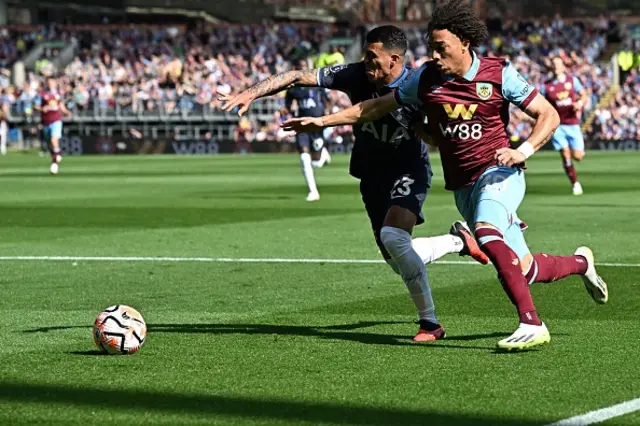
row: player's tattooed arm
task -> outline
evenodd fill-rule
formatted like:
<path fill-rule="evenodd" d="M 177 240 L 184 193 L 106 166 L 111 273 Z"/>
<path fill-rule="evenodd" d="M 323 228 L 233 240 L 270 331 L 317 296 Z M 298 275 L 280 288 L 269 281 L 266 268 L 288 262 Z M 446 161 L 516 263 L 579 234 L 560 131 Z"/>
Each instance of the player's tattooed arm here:
<path fill-rule="evenodd" d="M 242 115 L 246 112 L 253 101 L 259 98 L 272 95 L 289 88 L 299 86 L 317 86 L 317 70 L 296 70 L 277 74 L 255 84 L 239 94 L 233 95 L 220 95 L 219 100 L 223 102 L 222 111 L 230 111 L 239 106 L 238 115 Z"/>
<path fill-rule="evenodd" d="M 275 94 L 285 89 L 301 86 L 317 86 L 317 70 L 305 70 L 303 71 L 291 71 L 278 74 L 268 78 L 256 84 L 248 89 L 247 90 L 255 99 Z"/>

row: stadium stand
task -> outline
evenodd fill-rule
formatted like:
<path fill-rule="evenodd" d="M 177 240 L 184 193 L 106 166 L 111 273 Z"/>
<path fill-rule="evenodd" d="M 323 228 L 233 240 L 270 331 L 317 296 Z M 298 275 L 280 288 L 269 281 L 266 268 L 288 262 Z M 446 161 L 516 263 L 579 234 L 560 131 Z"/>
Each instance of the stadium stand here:
<path fill-rule="evenodd" d="M 20 30 L 4 30 L 0 46 L 0 85 L 3 89 L 2 101 L 10 105 L 10 122 L 37 126 L 38 118 L 33 108 L 46 75 L 57 74 L 67 107 L 74 113 L 69 131 L 87 134 L 117 133 L 126 134 L 154 134 L 148 123 L 163 123 L 166 133 L 169 126 L 206 122 L 208 134 L 220 139 L 236 139 L 237 117 L 219 112 L 215 94 L 236 92 L 269 75 L 287 70 L 300 58 L 311 58 L 313 67 L 348 61 L 345 48 L 326 43 L 340 32 L 340 26 L 322 23 L 265 22 L 253 25 L 216 25 L 200 21 L 195 25 L 167 25 L 117 24 L 82 26 L 77 25 L 33 27 Z M 622 90 L 615 94 L 607 35 L 609 22 L 603 18 L 580 21 L 563 19 L 557 16 L 550 20 L 520 20 L 493 26 L 489 42 L 479 49 L 481 54 L 508 57 L 528 80 L 539 86 L 548 77 L 550 58 L 555 55 L 563 57 L 571 72 L 579 77 L 590 96 L 584 112 L 585 128 L 594 137 L 602 139 L 638 138 L 638 127 L 630 117 L 638 105 L 638 63 L 633 62 L 621 82 Z M 280 130 L 282 97 L 275 97 L 255 103 L 243 127 L 251 126 L 251 141 L 287 141 L 292 138 Z M 429 59 L 424 40 L 424 17 L 428 17 L 431 9 L 420 2 L 408 2 L 401 13 L 410 18 L 402 24 L 409 37 L 408 66 L 417 67 Z M 27 70 L 24 82 L 19 85 L 12 84 L 11 65 L 40 43 L 49 46 Z M 509 129 L 514 142 L 527 138 L 532 123 L 520 110 L 512 109 Z M 327 129 L 325 136 L 332 141 L 342 141 L 351 137 L 349 128 Z M 332 92 L 330 110 L 348 106 L 347 96 Z M 327 0 L 326 5 L 354 11 L 365 3 L 357 2 L 336 4 Z M 71 46 L 74 53 L 67 62 L 58 58 L 58 53 Z M 398 11 L 389 11 L 369 17 L 374 20 L 397 15 Z M 628 46 L 634 56 L 639 48 L 637 43 Z M 354 34 L 354 28 L 348 28 L 347 33 Z"/>

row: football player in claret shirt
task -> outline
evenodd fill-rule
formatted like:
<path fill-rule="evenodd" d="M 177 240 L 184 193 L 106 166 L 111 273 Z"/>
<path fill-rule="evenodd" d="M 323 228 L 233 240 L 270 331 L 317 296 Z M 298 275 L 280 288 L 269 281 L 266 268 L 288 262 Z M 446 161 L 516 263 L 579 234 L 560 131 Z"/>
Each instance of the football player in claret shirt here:
<path fill-rule="evenodd" d="M 58 90 L 56 78 L 51 76 L 46 80 L 47 88 L 40 93 L 38 105 L 34 107 L 41 112 L 41 123 L 43 126 L 43 137 L 50 150 L 52 158 L 50 169 L 51 174 L 57 174 L 62 157 L 62 153 L 60 147 L 60 140 L 62 136 L 62 119 L 64 115 L 70 116 L 71 112 L 67 109 L 62 100 L 62 95 Z"/>
<path fill-rule="evenodd" d="M 411 239 L 414 226 L 424 222 L 422 207 L 430 187 L 432 173 L 427 146 L 414 129 L 422 124 L 423 118 L 416 107 L 404 107 L 399 105 L 373 121 L 354 126 L 355 141 L 349 168 L 350 174 L 360 180 L 360 191 L 365 208 L 370 220 L 375 239 L 385 260 L 394 271 L 402 277 L 418 312 L 419 328 L 414 341 L 432 341 L 445 337 L 445 331 L 437 319 L 425 265 L 449 253 L 469 255 L 481 263 L 488 264 L 488 259 L 463 223 L 455 222 L 449 235 Z M 342 91 L 348 94 L 353 103 L 381 97 L 391 93 L 412 76 L 411 71 L 404 66 L 404 58 L 407 48 L 406 34 L 395 26 L 387 25 L 372 29 L 365 37 L 364 58 L 361 62 L 303 71 L 291 71 L 271 77 L 235 96 L 223 96 L 223 109 L 229 111 L 239 106 L 239 114 L 244 113 L 253 100 L 293 86 L 315 86 Z"/>
<path fill-rule="evenodd" d="M 479 57 L 472 49 L 487 39 L 487 28 L 474 14 L 464 0 L 451 0 L 436 8 L 427 29 L 433 58 L 388 94 L 361 103 L 331 115 L 318 118 L 296 118 L 282 124 L 286 130 L 315 132 L 324 127 L 348 124 L 361 124 L 376 120 L 401 107 L 419 107 L 426 115 L 426 130 L 440 149 L 446 189 L 453 191 L 458 210 L 473 229 L 476 239 L 497 270 L 500 283 L 517 310 L 520 325 L 512 335 L 498 342 L 498 349 L 519 350 L 550 342 L 550 333 L 538 316 L 529 289 L 531 283 L 556 281 L 569 275 L 581 275 L 589 295 L 600 304 L 608 300 L 608 287 L 596 272 L 593 254 L 588 247 L 579 247 L 572 256 L 554 256 L 543 253 L 531 254 L 522 234 L 526 226 L 518 217 L 517 210 L 525 194 L 524 162 L 549 140 L 559 123 L 558 113 L 534 87 L 527 83 L 506 59 Z M 507 131 L 510 103 L 517 105 L 536 121 L 529 139 L 516 149 L 511 149 Z"/>
<path fill-rule="evenodd" d="M 552 58 L 554 78 L 547 81 L 541 86 L 541 93 L 556 109 L 560 118 L 560 124 L 554 134 L 552 140 L 554 149 L 560 152 L 564 169 L 572 185 L 574 195 L 582 195 L 583 189 L 578 179 L 572 160 L 581 161 L 585 155 L 584 148 L 584 140 L 580 124 L 580 116 L 585 103 L 587 94 L 578 78 L 567 73 L 564 61 L 560 56 Z"/>

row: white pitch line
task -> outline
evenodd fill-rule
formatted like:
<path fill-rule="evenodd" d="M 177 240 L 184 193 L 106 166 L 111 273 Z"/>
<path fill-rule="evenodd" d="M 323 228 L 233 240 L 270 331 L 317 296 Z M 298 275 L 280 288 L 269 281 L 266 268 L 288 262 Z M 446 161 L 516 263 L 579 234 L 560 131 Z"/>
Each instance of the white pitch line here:
<path fill-rule="evenodd" d="M 124 256 L 0 256 L 0 261 L 87 261 L 110 262 L 198 262 L 221 263 L 305 263 L 316 264 L 320 263 L 341 264 L 383 264 L 385 260 L 371 259 L 330 259 L 308 258 L 224 258 L 202 257 L 144 257 L 134 256 L 130 257 Z M 596 263 L 597 266 L 625 268 L 640 268 L 640 264 L 612 263 Z M 466 261 L 440 260 L 433 263 L 451 265 L 480 265 L 476 262 Z"/>
<path fill-rule="evenodd" d="M 603 422 L 610 419 L 626 415 L 640 410 L 640 398 L 636 398 L 613 406 L 589 412 L 583 415 L 572 417 L 546 426 L 585 426 Z"/>

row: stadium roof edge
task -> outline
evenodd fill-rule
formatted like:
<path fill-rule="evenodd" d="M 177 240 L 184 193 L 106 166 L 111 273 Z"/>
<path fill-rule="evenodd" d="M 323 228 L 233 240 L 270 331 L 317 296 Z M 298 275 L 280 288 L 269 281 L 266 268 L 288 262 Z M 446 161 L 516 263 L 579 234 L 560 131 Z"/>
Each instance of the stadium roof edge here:
<path fill-rule="evenodd" d="M 213 24 L 217 24 L 226 23 L 226 21 L 219 19 L 204 11 L 198 11 L 176 8 L 172 8 L 152 7 L 148 8 L 140 7 L 134 7 L 130 6 L 125 9 L 127 13 L 136 14 L 161 14 L 165 15 L 172 14 L 180 15 L 191 18 L 199 18 Z"/>

